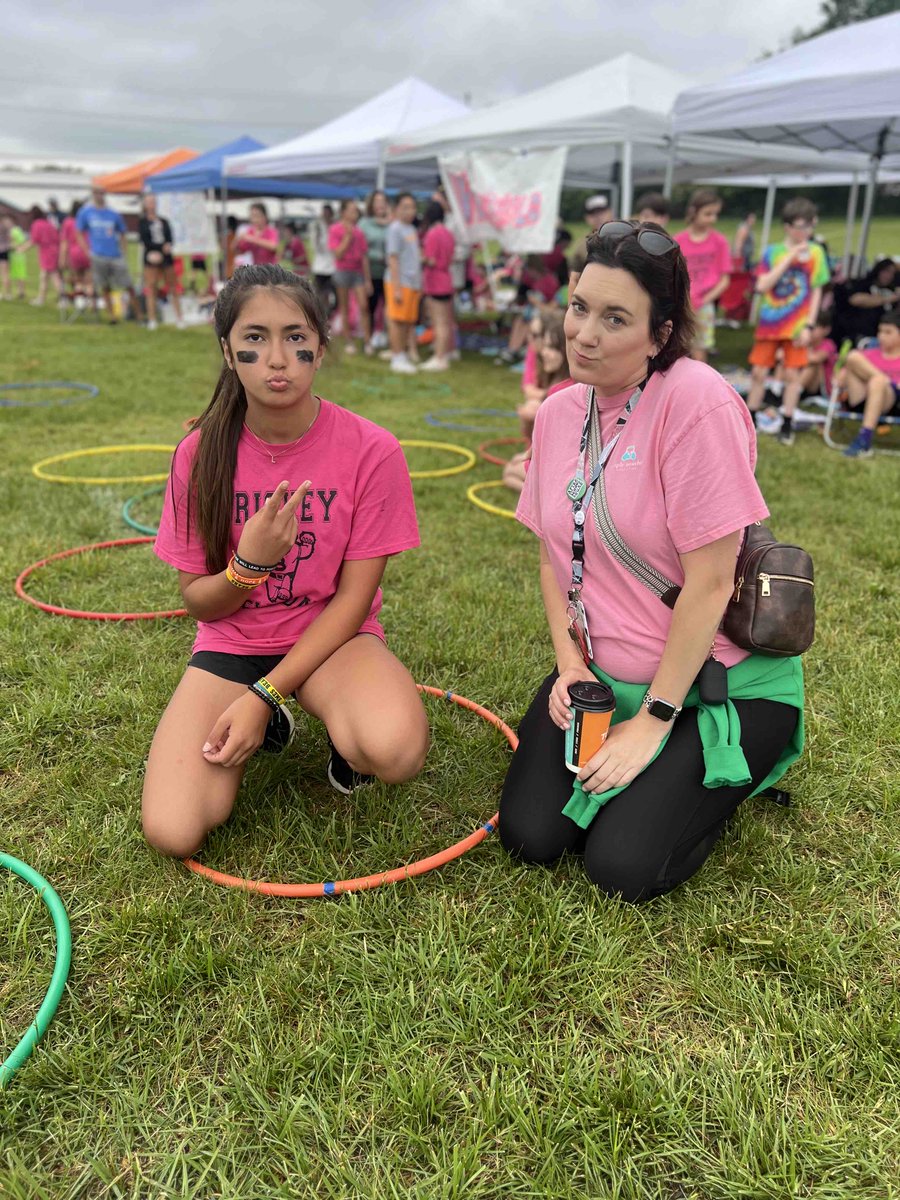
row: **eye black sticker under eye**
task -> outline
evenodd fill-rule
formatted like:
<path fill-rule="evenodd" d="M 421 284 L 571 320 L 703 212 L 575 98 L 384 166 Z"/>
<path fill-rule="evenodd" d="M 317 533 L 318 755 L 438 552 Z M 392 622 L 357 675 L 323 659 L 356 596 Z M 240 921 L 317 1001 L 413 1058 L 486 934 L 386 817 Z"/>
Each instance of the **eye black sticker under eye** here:
<path fill-rule="evenodd" d="M 314 353 L 307 349 L 301 349 L 296 352 L 296 358 L 302 363 L 313 363 L 315 358 Z"/>
<path fill-rule="evenodd" d="M 247 364 L 253 364 L 258 362 L 258 353 L 254 351 L 236 351 L 236 357 L 239 362 Z"/>

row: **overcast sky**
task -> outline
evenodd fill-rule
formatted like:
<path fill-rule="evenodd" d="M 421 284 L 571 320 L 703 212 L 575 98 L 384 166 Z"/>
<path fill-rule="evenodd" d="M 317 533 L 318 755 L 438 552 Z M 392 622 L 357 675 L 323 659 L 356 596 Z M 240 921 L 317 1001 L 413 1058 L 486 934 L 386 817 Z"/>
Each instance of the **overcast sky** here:
<path fill-rule="evenodd" d="M 720 77 L 787 43 L 793 29 L 816 24 L 821 0 L 753 0 L 753 4 L 713 0 L 506 0 L 349 0 L 312 4 L 304 0 L 160 0 L 123 4 L 121 0 L 3 0 L 0 108 L 0 152 L 56 157 L 72 154 L 127 158 L 183 144 L 202 151 L 245 132 L 271 144 L 319 125 L 411 74 L 476 107 L 537 87 L 629 50 L 705 82 Z"/>

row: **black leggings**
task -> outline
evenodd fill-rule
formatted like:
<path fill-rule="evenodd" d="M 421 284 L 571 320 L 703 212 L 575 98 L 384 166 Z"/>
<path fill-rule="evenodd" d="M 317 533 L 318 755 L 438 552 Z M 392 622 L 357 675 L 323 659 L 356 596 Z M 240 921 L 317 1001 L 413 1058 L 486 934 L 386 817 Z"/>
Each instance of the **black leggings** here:
<path fill-rule="evenodd" d="M 370 329 L 374 332 L 376 311 L 380 300 L 381 302 L 384 298 L 384 279 L 373 277 L 371 281 L 372 285 L 372 291 L 368 298 L 368 308 L 370 320 Z"/>
<path fill-rule="evenodd" d="M 564 733 L 550 719 L 548 708 L 550 690 L 558 675 L 555 670 L 544 682 L 519 726 L 520 744 L 513 757 L 501 794 L 499 835 L 506 851 L 530 864 L 551 864 L 567 851 L 583 853 L 586 873 L 604 892 L 636 903 L 668 892 L 695 873 L 704 862 L 739 805 L 769 773 L 793 735 L 799 715 L 795 707 L 763 699 L 734 701 L 741 723 L 741 744 L 754 782 L 736 787 L 704 788 L 704 765 L 695 709 L 686 709 L 678 718 L 662 753 L 623 792 L 603 806 L 586 832 L 561 813 L 572 793 L 574 776 L 564 765 Z"/>

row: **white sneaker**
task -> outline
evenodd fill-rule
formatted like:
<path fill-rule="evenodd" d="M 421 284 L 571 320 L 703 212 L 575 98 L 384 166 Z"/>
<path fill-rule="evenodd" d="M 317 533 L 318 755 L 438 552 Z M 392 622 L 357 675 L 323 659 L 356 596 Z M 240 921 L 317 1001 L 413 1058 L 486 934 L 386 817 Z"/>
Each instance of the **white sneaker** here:
<path fill-rule="evenodd" d="M 449 362 L 457 362 L 461 361 L 461 353 L 459 349 L 454 349 L 449 352 L 447 357 Z"/>
<path fill-rule="evenodd" d="M 393 362 L 395 356 L 392 351 L 388 350 L 382 350 L 378 355 L 379 360 L 387 362 Z"/>
<path fill-rule="evenodd" d="M 42 307 L 44 302 L 38 299 L 34 299 L 30 302 L 30 306 L 35 307 Z"/>
<path fill-rule="evenodd" d="M 420 366 L 421 371 L 435 372 L 446 371 L 449 369 L 449 362 L 444 358 L 434 356 Z"/>
<path fill-rule="evenodd" d="M 183 319 L 177 319 L 176 322 L 176 330 L 183 330 L 187 327 Z"/>
<path fill-rule="evenodd" d="M 156 331 L 158 327 L 158 324 L 155 320 L 147 322 L 146 327 L 148 331 Z"/>
<path fill-rule="evenodd" d="M 405 357 L 398 356 L 392 359 L 390 368 L 392 372 L 407 375 L 412 375 L 417 373 L 417 367 Z"/>
<path fill-rule="evenodd" d="M 351 341 L 347 341 L 345 344 L 344 349 L 345 354 L 350 355 L 355 355 L 357 352 L 356 344 Z"/>

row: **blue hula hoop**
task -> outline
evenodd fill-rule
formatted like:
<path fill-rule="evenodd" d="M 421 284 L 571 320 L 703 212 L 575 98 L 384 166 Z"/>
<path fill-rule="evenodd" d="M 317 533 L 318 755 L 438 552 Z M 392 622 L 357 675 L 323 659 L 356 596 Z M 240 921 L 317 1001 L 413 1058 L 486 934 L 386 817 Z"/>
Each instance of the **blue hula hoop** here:
<path fill-rule="evenodd" d="M 515 410 L 504 410 L 492 408 L 459 407 L 445 409 L 425 414 L 425 421 L 434 427 L 460 430 L 470 432 L 494 432 L 499 428 L 506 428 L 496 423 L 500 419 L 517 421 L 519 417 Z M 491 425 L 455 422 L 452 417 L 466 415 L 494 418 L 496 422 Z"/>
<path fill-rule="evenodd" d="M 101 389 L 95 385 L 71 381 L 36 381 L 34 382 L 17 382 L 0 385 L 0 407 L 13 408 L 32 408 L 62 406 L 98 396 Z M 7 398 L 4 393 L 12 391 L 37 390 L 44 390 L 53 388 L 66 389 L 88 394 L 46 400 L 30 401 Z"/>

